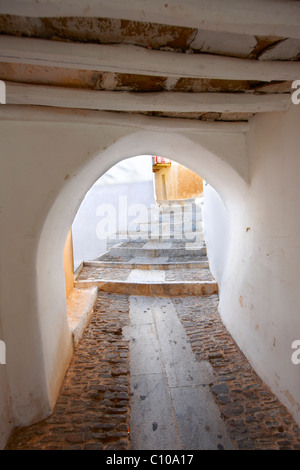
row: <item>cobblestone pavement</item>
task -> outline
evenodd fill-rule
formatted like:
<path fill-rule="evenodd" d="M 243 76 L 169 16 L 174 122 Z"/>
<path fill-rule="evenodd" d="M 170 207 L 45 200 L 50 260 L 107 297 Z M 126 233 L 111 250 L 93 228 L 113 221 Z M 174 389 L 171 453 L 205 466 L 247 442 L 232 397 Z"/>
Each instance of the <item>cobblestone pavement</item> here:
<path fill-rule="evenodd" d="M 19 430 L 14 431 L 7 445 L 8 450 L 17 449 L 74 450 L 78 449 L 91 450 L 127 450 L 129 446 L 128 424 L 129 420 L 129 346 L 122 336 L 122 328 L 128 324 L 128 296 L 104 293 L 98 295 L 95 311 L 69 366 L 60 394 L 52 415 L 41 422 Z"/>
<path fill-rule="evenodd" d="M 238 449 L 246 450 L 250 449 L 261 450 L 291 450 L 300 449 L 300 433 L 299 428 L 284 406 L 277 399 L 257 375 L 224 326 L 217 311 L 218 297 L 214 296 L 184 297 L 173 299 L 178 313 L 189 339 L 197 360 L 208 360 L 216 373 L 217 381 L 210 385 L 222 415 L 228 427 L 229 436 L 236 442 Z"/>
<path fill-rule="evenodd" d="M 128 296 L 105 293 L 99 293 L 95 311 L 71 362 L 55 408 L 52 415 L 41 422 L 19 430 L 15 430 L 7 445 L 6 449 L 67 449 L 128 450 L 130 446 L 130 436 L 128 432 L 130 409 L 129 345 L 122 335 L 122 328 L 129 324 L 129 310 Z M 255 373 L 221 322 L 217 309 L 218 297 L 214 296 L 178 297 L 172 299 L 197 359 L 209 361 L 215 372 L 216 379 L 210 386 L 223 418 L 228 428 L 229 435 L 236 444 L 237 449 L 300 449 L 300 438 L 299 429 L 291 416 Z"/>

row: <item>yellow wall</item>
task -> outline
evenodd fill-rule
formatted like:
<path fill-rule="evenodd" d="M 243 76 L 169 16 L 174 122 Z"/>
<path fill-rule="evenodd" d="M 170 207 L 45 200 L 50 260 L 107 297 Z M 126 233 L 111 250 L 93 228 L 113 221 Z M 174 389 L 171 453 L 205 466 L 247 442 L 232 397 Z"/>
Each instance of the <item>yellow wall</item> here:
<path fill-rule="evenodd" d="M 171 162 L 171 166 L 162 168 L 155 172 L 155 191 L 157 200 L 162 200 L 166 199 L 170 200 L 175 199 L 184 199 L 198 197 L 203 194 L 203 181 L 201 177 L 187 168 L 175 162 Z"/>
<path fill-rule="evenodd" d="M 68 298 L 68 296 L 73 289 L 74 285 L 74 273 L 73 252 L 72 231 L 70 230 L 65 243 L 64 252 L 64 261 L 65 279 L 66 295 Z"/>

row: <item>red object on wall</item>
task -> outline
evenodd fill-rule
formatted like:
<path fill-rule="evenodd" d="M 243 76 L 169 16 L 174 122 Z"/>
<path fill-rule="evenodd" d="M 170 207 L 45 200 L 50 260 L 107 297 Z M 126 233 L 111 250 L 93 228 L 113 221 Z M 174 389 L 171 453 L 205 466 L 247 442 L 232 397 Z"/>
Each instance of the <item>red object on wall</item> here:
<path fill-rule="evenodd" d="M 152 163 L 153 165 L 160 164 L 166 164 L 171 163 L 171 160 L 163 158 L 163 157 L 156 156 L 152 156 Z"/>

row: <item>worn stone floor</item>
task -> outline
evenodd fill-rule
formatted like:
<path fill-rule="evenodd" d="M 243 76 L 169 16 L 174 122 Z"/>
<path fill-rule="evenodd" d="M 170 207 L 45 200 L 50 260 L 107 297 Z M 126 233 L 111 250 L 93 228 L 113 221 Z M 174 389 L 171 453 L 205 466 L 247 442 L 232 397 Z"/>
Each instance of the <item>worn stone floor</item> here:
<path fill-rule="evenodd" d="M 5 449 L 39 449 L 126 450 L 133 449 L 137 432 L 130 417 L 136 398 L 145 406 L 146 401 L 144 393 L 135 394 L 136 375 L 129 362 L 130 346 L 128 332 L 130 321 L 129 309 L 132 298 L 126 295 L 106 293 L 98 293 L 95 310 L 72 359 L 52 415 L 41 422 L 13 432 Z M 222 421 L 217 423 L 226 429 L 226 434 L 235 449 L 300 449 L 300 439 L 299 428 L 285 408 L 262 382 L 253 370 L 221 322 L 217 309 L 218 299 L 216 295 L 194 297 L 163 297 L 163 306 L 167 302 L 180 321 L 187 341 L 193 353 L 195 362 L 204 364 L 210 369 L 209 380 L 204 384 L 214 400 L 213 406 Z M 160 427 L 151 421 L 149 432 L 149 442 L 159 438 Z M 189 441 L 179 444 L 176 440 L 172 444 L 172 448 L 189 446 Z M 182 414 L 181 425 L 189 430 L 189 424 Z M 152 301 L 159 302 L 159 298 L 149 299 L 149 309 Z M 209 431 L 209 424 L 206 420 L 206 430 Z M 216 440 L 216 448 L 221 448 Z M 176 367 L 181 368 L 178 360 Z"/>
<path fill-rule="evenodd" d="M 215 381 L 214 372 L 208 361 L 197 361 L 175 307 L 170 297 L 150 298 L 146 296 L 130 296 L 130 326 L 125 330 L 130 342 L 131 409 L 130 429 L 131 433 L 131 448 L 137 450 L 219 450 L 235 448 L 233 441 L 229 438 L 226 427 L 209 385 Z"/>
<path fill-rule="evenodd" d="M 41 422 L 25 428 L 14 431 L 5 449 L 40 450 L 126 450 L 129 445 L 129 353 L 128 342 L 123 337 L 122 328 L 129 323 L 128 306 L 128 296 L 102 293 L 98 295 L 93 315 L 76 350 L 69 367 L 52 415 Z"/>

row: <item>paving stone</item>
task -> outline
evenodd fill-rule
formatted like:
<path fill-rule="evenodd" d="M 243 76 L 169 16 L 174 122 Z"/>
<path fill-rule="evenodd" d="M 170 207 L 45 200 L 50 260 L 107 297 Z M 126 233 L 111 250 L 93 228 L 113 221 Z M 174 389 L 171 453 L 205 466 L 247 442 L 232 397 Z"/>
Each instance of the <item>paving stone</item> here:
<path fill-rule="evenodd" d="M 229 392 L 227 385 L 223 383 L 219 384 L 217 384 L 213 386 L 212 387 L 213 392 L 218 395 L 221 394 L 225 394 Z"/>

